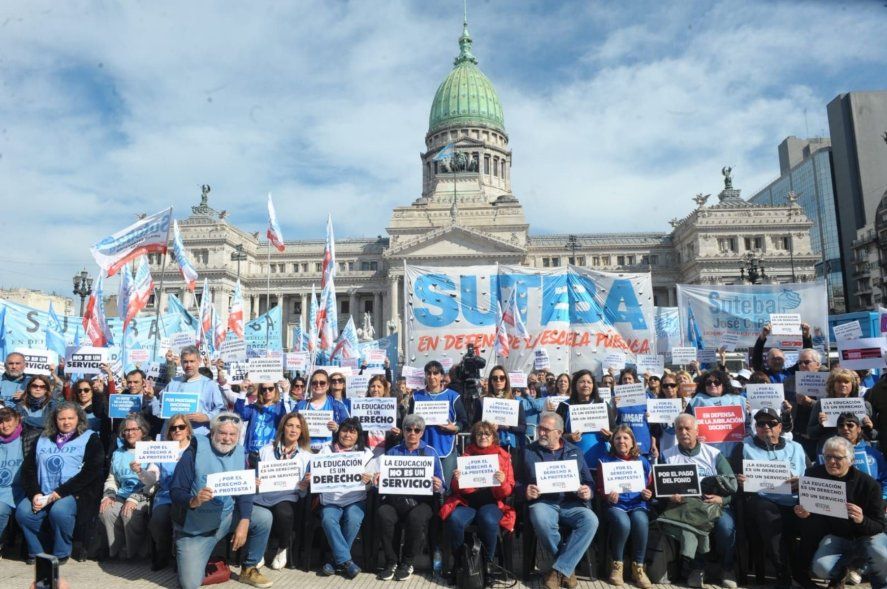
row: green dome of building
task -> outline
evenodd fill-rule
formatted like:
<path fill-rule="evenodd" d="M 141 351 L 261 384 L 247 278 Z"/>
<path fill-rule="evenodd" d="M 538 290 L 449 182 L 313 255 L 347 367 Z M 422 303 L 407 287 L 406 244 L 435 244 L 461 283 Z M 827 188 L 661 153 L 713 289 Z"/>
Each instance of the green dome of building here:
<path fill-rule="evenodd" d="M 463 33 L 459 40 L 460 54 L 455 60 L 453 69 L 437 89 L 432 105 L 429 120 L 429 134 L 449 126 L 475 126 L 488 127 L 505 133 L 503 111 L 497 94 L 488 78 L 477 68 L 477 59 L 471 52 L 471 39 L 466 22 L 463 29 Z"/>

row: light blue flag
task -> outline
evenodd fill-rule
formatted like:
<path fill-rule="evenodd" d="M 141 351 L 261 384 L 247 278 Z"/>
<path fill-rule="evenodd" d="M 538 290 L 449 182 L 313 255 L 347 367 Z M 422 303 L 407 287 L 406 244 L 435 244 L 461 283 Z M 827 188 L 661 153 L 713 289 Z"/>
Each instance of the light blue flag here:
<path fill-rule="evenodd" d="M 48 312 L 50 318 L 45 327 L 46 349 L 53 351 L 61 358 L 65 358 L 66 346 L 66 342 L 65 338 L 62 334 L 62 328 L 61 323 L 53 308 L 51 301 Z"/>

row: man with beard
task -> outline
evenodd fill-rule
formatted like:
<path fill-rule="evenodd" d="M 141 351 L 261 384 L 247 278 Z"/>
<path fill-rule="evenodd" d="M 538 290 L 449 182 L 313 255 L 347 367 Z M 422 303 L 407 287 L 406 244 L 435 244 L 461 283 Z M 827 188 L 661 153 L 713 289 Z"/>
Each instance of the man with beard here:
<path fill-rule="evenodd" d="M 170 492 L 177 539 L 176 544 L 179 583 L 183 589 L 199 589 L 204 578 L 206 565 L 217 543 L 232 532 L 232 550 L 247 547 L 239 579 L 243 583 L 262 588 L 270 587 L 273 583 L 259 572 L 257 565 L 262 558 L 268 539 L 272 523 L 270 512 L 266 510 L 253 511 L 253 494 L 216 497 L 206 483 L 209 474 L 242 470 L 245 463 L 244 448 L 238 443 L 242 420 L 236 413 L 222 412 L 212 419 L 209 436 L 196 435 L 176 466 L 170 486 Z"/>
<path fill-rule="evenodd" d="M 11 405 L 21 399 L 27 386 L 30 377 L 24 375 L 25 359 L 21 353 L 13 352 L 6 357 L 4 365 L 5 372 L 0 378 L 0 402 Z"/>

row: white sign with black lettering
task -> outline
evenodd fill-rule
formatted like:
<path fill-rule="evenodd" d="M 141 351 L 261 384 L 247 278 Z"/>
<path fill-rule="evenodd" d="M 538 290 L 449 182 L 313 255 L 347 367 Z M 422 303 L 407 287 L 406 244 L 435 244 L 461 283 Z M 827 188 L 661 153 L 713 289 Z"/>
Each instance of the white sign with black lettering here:
<path fill-rule="evenodd" d="M 179 461 L 180 455 L 180 449 L 178 441 L 139 441 L 135 443 L 134 456 L 134 461 L 141 463 L 175 463 Z"/>
<path fill-rule="evenodd" d="M 653 354 L 638 354 L 636 357 L 636 367 L 639 374 L 649 373 L 653 375 L 661 376 L 664 371 L 665 360 L 663 355 Z"/>
<path fill-rule="evenodd" d="M 826 386 L 830 373 L 828 372 L 811 372 L 799 371 L 795 373 L 795 389 L 797 394 L 815 398 L 820 398 L 826 396 Z"/>
<path fill-rule="evenodd" d="M 213 497 L 232 496 L 252 494 L 256 493 L 255 480 L 255 469 L 249 469 L 208 474 L 206 478 L 206 487 L 210 488 L 213 492 Z"/>
<path fill-rule="evenodd" d="M 301 462 L 297 460 L 264 460 L 258 462 L 258 467 L 259 493 L 290 491 L 294 491 L 302 479 L 303 475 Z"/>
<path fill-rule="evenodd" d="M 309 352 L 290 352 L 285 354 L 285 363 L 286 369 L 292 373 L 298 372 L 302 374 L 306 373 L 309 367 L 310 361 L 310 356 Z"/>
<path fill-rule="evenodd" d="M 601 474 L 603 478 L 605 495 L 614 492 L 620 493 L 641 492 L 646 488 L 646 482 L 644 474 L 643 463 L 639 460 L 630 460 L 627 461 L 601 462 Z"/>
<path fill-rule="evenodd" d="M 550 368 L 550 361 L 547 350 L 541 348 L 534 350 L 534 370 L 546 370 Z"/>
<path fill-rule="evenodd" d="M 860 339 L 864 336 L 858 319 L 850 322 L 839 325 L 834 325 L 833 330 L 836 341 L 842 341 Z"/>
<path fill-rule="evenodd" d="M 511 388 L 526 388 L 528 383 L 527 382 L 527 374 L 523 372 L 509 372 L 508 376 Z"/>
<path fill-rule="evenodd" d="M 397 412 L 397 400 L 393 397 L 371 397 L 367 398 L 351 399 L 351 416 L 356 418 L 360 421 L 362 428 L 366 431 L 371 431 L 388 430 L 395 427 Z"/>
<path fill-rule="evenodd" d="M 220 347 L 220 358 L 225 362 L 239 362 L 247 360 L 247 356 L 246 341 L 236 338 L 224 340 Z"/>
<path fill-rule="evenodd" d="M 790 313 L 775 313 L 770 315 L 770 334 L 774 336 L 790 336 L 801 335 L 801 318 L 800 314 Z"/>
<path fill-rule="evenodd" d="M 837 427 L 837 420 L 841 413 L 849 412 L 857 415 L 861 421 L 867 415 L 864 398 L 856 397 L 848 397 L 846 398 L 823 398 L 819 400 L 820 404 L 821 412 L 827 414 L 827 419 L 823 425 L 825 427 Z"/>
<path fill-rule="evenodd" d="M 170 340 L 169 345 L 170 347 L 176 355 L 180 355 L 181 349 L 187 346 L 196 346 L 196 339 L 193 332 L 180 332 L 170 336 Z"/>
<path fill-rule="evenodd" d="M 612 368 L 616 370 L 621 370 L 625 368 L 626 364 L 626 357 L 625 353 L 616 351 L 618 352 L 608 352 L 605 356 L 604 360 L 602 364 L 604 368 L 608 369 Z"/>
<path fill-rule="evenodd" d="M 357 398 L 366 397 L 368 384 L 371 376 L 366 374 L 353 374 L 346 377 L 346 396 L 351 399 Z"/>
<path fill-rule="evenodd" d="M 402 377 L 406 380 L 406 384 L 409 389 L 421 389 L 425 387 L 424 372 L 422 368 L 407 366 L 402 366 Z"/>
<path fill-rule="evenodd" d="M 498 398 L 484 397 L 482 401 L 482 420 L 488 422 L 503 426 L 514 427 L 518 425 L 520 402 L 514 399 L 502 399 Z"/>
<path fill-rule="evenodd" d="M 734 352 L 738 343 L 740 334 L 737 332 L 725 332 L 720 335 L 718 345 L 718 349 L 724 348 L 723 349 L 728 352 Z"/>
<path fill-rule="evenodd" d="M 635 383 L 633 384 L 615 385 L 614 390 L 614 395 L 616 407 L 620 408 L 645 405 L 648 398 L 643 383 Z"/>
<path fill-rule="evenodd" d="M 336 492 L 345 492 L 363 489 L 365 485 L 362 479 L 365 468 L 362 452 L 342 452 L 338 453 L 315 455 L 311 457 L 311 493 Z"/>
<path fill-rule="evenodd" d="M 693 347 L 672 347 L 671 352 L 672 364 L 679 365 L 687 365 L 697 360 L 697 348 Z"/>
<path fill-rule="evenodd" d="M 846 520 L 848 516 L 846 489 L 846 482 L 802 476 L 799 483 L 799 501 L 801 506 L 809 512 Z"/>
<path fill-rule="evenodd" d="M 107 363 L 107 348 L 101 348 L 84 346 L 72 351 L 67 355 L 64 370 L 65 374 L 80 374 L 84 375 L 101 374 L 102 370 L 101 365 Z"/>
<path fill-rule="evenodd" d="M 323 438 L 330 437 L 332 433 L 328 426 L 329 422 L 333 421 L 334 412 L 331 410 L 300 410 L 299 413 L 304 417 L 309 429 L 309 436 Z"/>
<path fill-rule="evenodd" d="M 598 432 L 604 429 L 609 429 L 609 417 L 606 403 L 589 403 L 585 404 L 575 404 L 569 406 L 570 431 L 574 433 Z"/>
<path fill-rule="evenodd" d="M 750 460 L 745 458 L 742 463 L 743 473 L 745 477 L 743 488 L 745 492 L 763 492 L 777 494 L 791 494 L 791 485 L 789 481 L 792 477 L 790 461 Z"/>
<path fill-rule="evenodd" d="M 785 399 L 784 388 L 782 383 L 774 383 L 758 384 L 750 383 L 746 385 L 747 398 L 751 408 L 751 414 L 753 415 L 759 410 L 763 408 L 768 408 L 773 409 L 779 414 L 782 404 Z"/>
<path fill-rule="evenodd" d="M 394 456 L 382 455 L 380 461 L 379 493 L 383 495 L 399 494 L 404 495 L 433 495 L 434 462 L 435 458 L 431 456 Z"/>
<path fill-rule="evenodd" d="M 21 354 L 25 357 L 25 364 L 24 373 L 31 375 L 50 375 L 50 366 L 58 365 L 58 355 L 53 351 L 27 348 L 19 348 L 14 351 Z"/>
<path fill-rule="evenodd" d="M 460 488 L 478 488 L 498 486 L 501 484 L 494 477 L 495 473 L 500 470 L 498 455 L 484 455 L 482 456 L 466 456 L 457 458 L 457 467 L 460 472 L 458 481 Z"/>
<path fill-rule="evenodd" d="M 249 373 L 249 380 L 254 383 L 273 382 L 277 382 L 283 378 L 283 357 L 256 357 L 248 359 Z"/>
<path fill-rule="evenodd" d="M 647 399 L 647 411 L 648 415 L 647 419 L 648 423 L 658 423 L 670 425 L 674 423 L 675 418 L 683 412 L 683 400 L 680 398 L 666 398 L 664 399 Z"/>
<path fill-rule="evenodd" d="M 581 485 L 578 468 L 578 464 L 576 460 L 564 460 L 560 461 L 535 462 L 536 486 L 541 494 L 569 492 L 574 492 L 578 490 Z"/>
<path fill-rule="evenodd" d="M 422 416 L 426 426 L 446 425 L 449 421 L 449 417 L 450 405 L 448 401 L 415 401 L 413 414 Z"/>

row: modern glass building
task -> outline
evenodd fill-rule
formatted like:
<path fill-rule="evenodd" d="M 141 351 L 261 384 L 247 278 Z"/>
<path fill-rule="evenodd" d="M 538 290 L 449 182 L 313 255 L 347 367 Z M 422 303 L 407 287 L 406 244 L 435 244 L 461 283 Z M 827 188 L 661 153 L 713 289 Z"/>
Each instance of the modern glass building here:
<path fill-rule="evenodd" d="M 780 158 L 783 165 L 782 175 L 749 199 L 751 203 L 772 206 L 788 204 L 788 194 L 793 191 L 798 197 L 797 203 L 813 223 L 810 233 L 812 251 L 821 258 L 815 265 L 816 277 L 825 277 L 828 287 L 829 307 L 831 312 L 844 312 L 846 307 L 841 256 L 841 245 L 838 232 L 830 144 L 827 140 L 800 141 L 795 138 L 787 138 L 780 147 L 780 156 L 789 143 L 794 144 L 795 158 Z M 789 168 L 785 165 L 786 161 L 799 162 Z"/>

